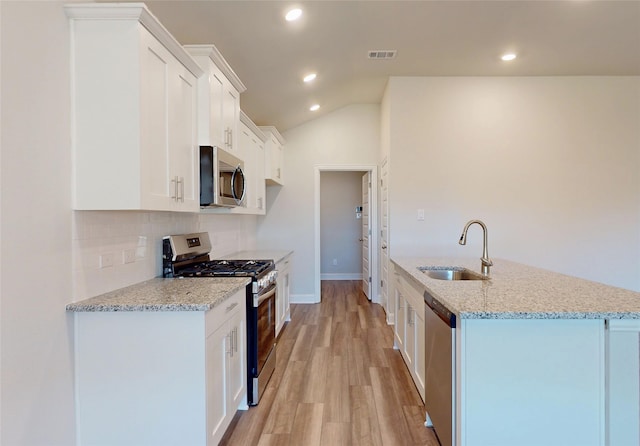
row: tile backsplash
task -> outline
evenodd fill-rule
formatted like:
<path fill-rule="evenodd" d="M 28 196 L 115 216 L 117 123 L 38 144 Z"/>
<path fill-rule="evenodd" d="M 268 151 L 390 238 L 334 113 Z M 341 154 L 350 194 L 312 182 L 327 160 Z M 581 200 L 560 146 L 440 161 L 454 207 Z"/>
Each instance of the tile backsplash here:
<path fill-rule="evenodd" d="M 248 215 L 233 215 L 157 212 L 121 211 L 74 211 L 72 228 L 73 258 L 74 302 L 159 276 L 162 271 L 162 236 L 194 232 L 209 232 L 212 244 L 212 258 L 219 257 L 241 250 L 255 248 L 256 217 Z"/>

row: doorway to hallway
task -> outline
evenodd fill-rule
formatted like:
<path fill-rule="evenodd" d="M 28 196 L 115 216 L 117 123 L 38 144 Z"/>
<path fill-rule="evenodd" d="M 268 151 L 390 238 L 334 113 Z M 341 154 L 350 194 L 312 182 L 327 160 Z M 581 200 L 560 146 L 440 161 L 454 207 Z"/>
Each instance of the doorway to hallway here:
<path fill-rule="evenodd" d="M 377 197 L 375 183 L 377 176 L 377 166 L 315 166 L 315 214 L 314 218 L 315 232 L 315 285 L 316 295 L 320 295 L 321 280 L 360 280 L 363 293 L 373 302 L 379 303 L 377 283 L 378 279 L 377 232 Z"/>

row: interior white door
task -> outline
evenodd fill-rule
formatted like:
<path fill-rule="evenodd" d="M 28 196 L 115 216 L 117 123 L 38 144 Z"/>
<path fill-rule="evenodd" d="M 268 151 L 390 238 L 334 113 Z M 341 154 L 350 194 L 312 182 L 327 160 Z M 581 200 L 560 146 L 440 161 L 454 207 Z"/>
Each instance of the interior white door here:
<path fill-rule="evenodd" d="M 386 157 L 382 163 L 381 170 L 380 193 L 381 201 L 381 208 L 380 255 L 380 269 L 381 277 L 380 286 L 381 303 L 387 310 L 387 316 L 392 323 L 394 315 L 393 305 L 390 305 L 388 297 L 388 269 L 389 261 L 388 238 L 389 209 L 388 206 L 388 165 Z"/>
<path fill-rule="evenodd" d="M 370 272 L 371 240 L 370 236 L 371 230 L 370 219 L 371 221 L 370 210 L 370 191 L 371 185 L 370 176 L 370 172 L 366 172 L 362 177 L 362 213 L 361 217 L 362 229 L 362 234 L 360 239 L 362 248 L 362 290 L 369 300 L 371 300 L 371 276 Z"/>

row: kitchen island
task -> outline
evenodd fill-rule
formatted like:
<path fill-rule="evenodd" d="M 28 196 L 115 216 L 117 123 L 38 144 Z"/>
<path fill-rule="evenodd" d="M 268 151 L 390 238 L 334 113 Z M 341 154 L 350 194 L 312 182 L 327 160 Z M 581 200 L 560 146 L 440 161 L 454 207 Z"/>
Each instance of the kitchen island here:
<path fill-rule="evenodd" d="M 246 286 L 250 281 L 249 277 L 226 278 L 198 278 L 154 279 L 82 301 L 69 304 L 66 308 L 73 317 L 74 329 L 77 445 L 159 446 L 164 445 L 214 445 L 218 443 L 238 408 L 246 408 Z"/>
<path fill-rule="evenodd" d="M 408 317 L 414 327 L 422 324 L 412 341 L 408 335 L 396 335 L 396 346 L 418 356 L 432 339 L 423 339 L 430 332 L 424 302 L 420 308 L 418 300 L 426 292 L 437 302 L 456 316 L 457 322 L 452 332 L 452 443 L 458 446 L 487 445 L 546 445 L 577 446 L 598 445 L 625 446 L 638 443 L 640 398 L 638 356 L 638 333 L 640 329 L 640 293 L 613 287 L 495 258 L 489 280 L 442 280 L 431 278 L 420 269 L 426 267 L 463 267 L 473 271 L 480 271 L 480 259 L 440 258 L 392 258 L 396 275 L 394 298 L 402 304 L 396 306 L 396 328 Z M 403 353 L 415 363 L 414 379 L 419 389 L 421 380 L 429 379 L 430 358 L 414 358 Z"/>

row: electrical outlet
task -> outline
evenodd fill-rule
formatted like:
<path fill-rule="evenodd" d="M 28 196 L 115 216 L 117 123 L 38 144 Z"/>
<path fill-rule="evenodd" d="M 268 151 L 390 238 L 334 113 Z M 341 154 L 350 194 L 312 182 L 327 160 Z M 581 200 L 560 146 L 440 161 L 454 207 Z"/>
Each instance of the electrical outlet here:
<path fill-rule="evenodd" d="M 417 212 L 417 220 L 420 221 L 424 221 L 425 219 L 425 210 L 423 209 L 418 209 Z"/>
<path fill-rule="evenodd" d="M 334 266 L 338 265 L 338 262 L 336 258 L 334 258 L 332 263 L 333 263 Z"/>
<path fill-rule="evenodd" d="M 123 263 L 126 264 L 135 262 L 135 249 L 127 249 L 123 251 Z"/>
<path fill-rule="evenodd" d="M 100 255 L 100 268 L 102 268 L 113 267 L 114 263 L 114 254 L 112 253 L 104 253 Z"/>

